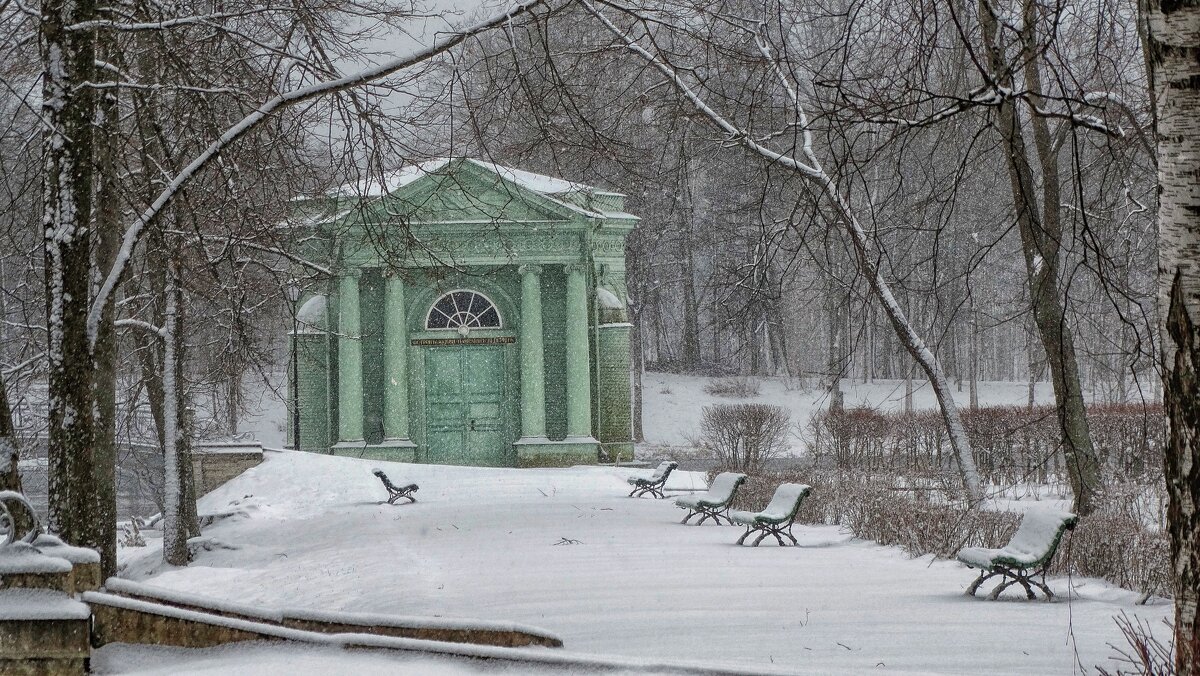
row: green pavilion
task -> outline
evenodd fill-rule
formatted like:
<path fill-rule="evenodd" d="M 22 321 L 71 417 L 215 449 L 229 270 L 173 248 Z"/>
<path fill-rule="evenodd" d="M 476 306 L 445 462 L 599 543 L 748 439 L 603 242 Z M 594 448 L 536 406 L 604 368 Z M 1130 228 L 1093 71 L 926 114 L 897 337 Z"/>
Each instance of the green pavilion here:
<path fill-rule="evenodd" d="M 432 161 L 391 173 L 368 187 L 344 188 L 324 199 L 299 202 L 305 255 L 331 271 L 327 287 L 299 297 L 291 345 L 295 376 L 289 378 L 293 415 L 288 442 L 307 451 L 412 462 L 501 466 L 556 466 L 631 458 L 630 353 L 625 276 L 625 239 L 639 219 L 624 211 L 624 195 L 471 159 L 459 158 Z"/>

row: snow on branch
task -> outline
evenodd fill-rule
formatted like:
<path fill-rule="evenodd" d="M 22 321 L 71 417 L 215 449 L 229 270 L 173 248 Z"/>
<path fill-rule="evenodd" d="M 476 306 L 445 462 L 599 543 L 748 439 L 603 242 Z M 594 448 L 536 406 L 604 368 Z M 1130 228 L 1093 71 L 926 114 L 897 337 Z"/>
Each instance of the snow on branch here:
<path fill-rule="evenodd" d="M 1124 132 L 1119 128 L 1113 129 L 1096 116 L 1077 113 L 1071 111 L 1061 112 L 1050 110 L 1037 105 L 1025 98 L 1033 113 L 1043 117 L 1066 120 L 1074 126 L 1090 129 L 1114 138 L 1124 138 Z"/>
<path fill-rule="evenodd" d="M 175 18 L 152 22 L 123 23 L 111 20 L 95 20 L 77 23 L 66 27 L 67 31 L 87 31 L 99 29 L 107 29 L 125 32 L 133 32 L 165 29 L 184 26 L 203 25 L 213 26 L 222 20 L 276 12 L 289 12 L 294 10 L 293 7 L 264 7 L 235 12 L 218 13 Z"/>
<path fill-rule="evenodd" d="M 182 231 L 174 230 L 167 230 L 168 234 L 188 237 L 191 242 L 203 244 L 209 241 L 215 241 L 231 247 L 242 247 L 282 257 L 291 262 L 311 270 L 319 274 L 332 277 L 333 273 L 330 269 L 281 248 L 258 243 L 250 240 L 228 236 L 193 235 Z"/>
<path fill-rule="evenodd" d="M 958 114 L 977 107 L 987 107 L 996 106 L 1015 95 L 1010 89 L 993 85 L 985 85 L 969 93 L 967 98 L 959 99 L 954 103 L 939 110 L 923 118 L 911 119 L 888 116 L 879 116 L 868 118 L 867 122 L 893 125 L 909 128 L 920 128 L 930 126 L 950 118 Z"/>
<path fill-rule="evenodd" d="M 1074 126 L 1090 129 L 1114 138 L 1124 138 L 1124 132 L 1119 128 L 1114 129 L 1094 115 L 1078 113 L 1069 110 L 1062 112 L 1048 109 L 1035 103 L 1034 99 L 1041 99 L 1046 97 L 1028 92 L 1015 92 L 1008 88 L 991 84 L 979 88 L 971 92 L 968 96 L 940 109 L 925 117 L 912 119 L 887 116 L 875 116 L 867 118 L 866 122 L 899 126 L 906 128 L 919 128 L 931 126 L 966 111 L 979 107 L 995 107 L 1007 100 L 1020 100 L 1026 103 L 1034 114 L 1042 117 L 1066 120 Z M 1104 93 L 1090 93 L 1084 95 L 1084 102 L 1098 107 Z M 1132 112 L 1126 107 L 1126 113 L 1133 119 Z M 1119 98 L 1113 95 L 1116 102 L 1122 103 Z"/>
<path fill-rule="evenodd" d="M 135 328 L 158 336 L 164 340 L 168 338 L 166 331 L 162 328 L 145 321 L 131 318 L 126 319 L 119 319 L 114 322 L 115 326 L 120 327 L 124 327 Z"/>
<path fill-rule="evenodd" d="M 446 34 L 430 45 L 348 75 L 288 91 L 265 102 L 237 123 L 230 127 L 182 169 L 157 197 L 126 230 L 112 268 L 106 276 L 91 307 L 87 320 L 88 343 L 95 345 L 101 316 L 123 274 L 145 229 L 174 198 L 181 188 L 185 185 L 224 149 L 268 119 L 271 115 L 296 104 L 377 80 L 426 61 L 451 49 L 473 36 L 503 24 L 514 17 L 530 11 L 545 0 L 526 0 L 467 28 Z"/>

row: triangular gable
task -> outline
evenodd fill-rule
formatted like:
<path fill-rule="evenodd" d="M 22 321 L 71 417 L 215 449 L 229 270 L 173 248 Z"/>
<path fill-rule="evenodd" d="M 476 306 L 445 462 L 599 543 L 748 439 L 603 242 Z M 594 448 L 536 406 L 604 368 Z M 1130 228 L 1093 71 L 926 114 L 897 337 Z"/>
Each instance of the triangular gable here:
<path fill-rule="evenodd" d="M 458 158 L 438 165 L 414 172 L 410 168 L 400 180 L 403 184 L 385 195 L 366 198 L 362 207 L 349 216 L 350 222 L 385 222 L 405 220 L 414 225 L 448 223 L 499 222 L 563 222 L 598 216 L 578 206 L 529 188 L 531 177 L 541 178 L 548 189 L 577 184 L 500 167 L 473 160 Z"/>

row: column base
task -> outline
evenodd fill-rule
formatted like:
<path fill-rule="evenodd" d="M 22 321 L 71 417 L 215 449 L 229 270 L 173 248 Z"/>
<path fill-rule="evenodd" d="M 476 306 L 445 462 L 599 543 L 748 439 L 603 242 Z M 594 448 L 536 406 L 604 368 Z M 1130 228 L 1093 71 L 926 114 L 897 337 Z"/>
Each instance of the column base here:
<path fill-rule="evenodd" d="M 628 462 L 634 460 L 634 443 L 630 441 L 626 442 L 600 442 L 602 453 L 608 457 L 604 462 L 610 463 L 619 462 Z"/>
<path fill-rule="evenodd" d="M 552 441 L 544 437 L 524 437 L 513 443 L 517 456 L 517 467 L 566 467 L 583 464 L 588 465 L 597 463 L 600 443 L 592 437 L 572 437 L 559 441 Z"/>

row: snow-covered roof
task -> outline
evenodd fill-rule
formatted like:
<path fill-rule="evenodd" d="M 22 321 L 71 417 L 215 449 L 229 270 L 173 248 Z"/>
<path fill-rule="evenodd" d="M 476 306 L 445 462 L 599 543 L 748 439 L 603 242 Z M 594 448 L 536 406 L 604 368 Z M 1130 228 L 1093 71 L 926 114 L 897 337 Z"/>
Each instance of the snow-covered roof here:
<path fill-rule="evenodd" d="M 298 333 L 302 334 L 313 333 L 321 333 L 327 329 L 327 301 L 326 296 L 318 294 L 313 296 L 306 301 L 297 312 Z"/>
<path fill-rule="evenodd" d="M 624 309 L 624 305 L 614 293 L 603 287 L 597 287 L 597 300 L 603 309 L 617 310 Z"/>
<path fill-rule="evenodd" d="M 591 197 L 611 198 L 623 198 L 624 194 L 603 190 L 576 182 L 504 166 L 491 162 L 470 158 L 462 159 L 528 191 L 536 193 L 571 211 L 593 218 L 638 220 L 636 216 L 620 210 L 609 209 L 592 203 Z M 437 158 L 384 173 L 380 176 L 342 185 L 330 192 L 330 197 L 373 198 L 390 194 L 426 176 L 438 173 L 457 158 Z"/>
<path fill-rule="evenodd" d="M 355 183 L 348 183 L 338 187 L 331 192 L 331 196 L 342 197 L 377 197 L 394 192 L 425 176 L 436 173 L 448 164 L 452 158 L 439 158 L 413 165 L 408 165 L 397 170 L 390 171 L 376 177 L 369 177 Z"/>

